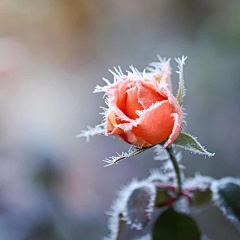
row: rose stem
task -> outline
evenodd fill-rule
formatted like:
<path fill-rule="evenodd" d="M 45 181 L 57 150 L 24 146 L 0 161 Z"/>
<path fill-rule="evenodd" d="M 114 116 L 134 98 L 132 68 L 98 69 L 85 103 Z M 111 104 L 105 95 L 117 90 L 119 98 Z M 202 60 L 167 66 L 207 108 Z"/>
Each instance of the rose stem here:
<path fill-rule="evenodd" d="M 179 198 L 182 194 L 182 185 L 181 174 L 179 166 L 175 156 L 174 153 L 172 146 L 171 145 L 166 148 L 166 149 L 168 152 L 171 160 L 174 167 L 177 178 L 178 188 L 177 198 Z"/>

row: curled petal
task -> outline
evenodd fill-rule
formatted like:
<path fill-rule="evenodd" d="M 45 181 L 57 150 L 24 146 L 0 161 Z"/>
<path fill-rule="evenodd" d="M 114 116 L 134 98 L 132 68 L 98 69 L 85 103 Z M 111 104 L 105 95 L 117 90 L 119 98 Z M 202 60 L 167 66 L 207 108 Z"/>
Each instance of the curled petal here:
<path fill-rule="evenodd" d="M 168 147 L 171 144 L 176 140 L 179 135 L 181 131 L 181 122 L 179 118 L 180 118 L 178 114 L 177 113 L 173 113 L 172 115 L 174 119 L 174 124 L 172 132 L 167 141 L 164 145 L 164 148 Z"/>
<path fill-rule="evenodd" d="M 136 114 L 136 110 L 143 110 L 143 108 L 141 104 L 139 103 L 138 96 L 138 89 L 136 86 L 128 90 L 127 93 L 127 97 L 125 103 L 126 115 L 132 119 L 134 119 L 138 118 L 138 115 Z"/>
<path fill-rule="evenodd" d="M 152 145 L 158 144 L 159 143 L 166 139 L 171 133 L 173 128 L 174 122 L 174 118 L 170 115 L 173 113 L 173 109 L 169 102 L 165 100 L 166 101 L 159 102 L 152 107 L 145 111 L 141 117 L 139 118 L 137 127 L 134 127 L 132 131 L 137 136 L 144 136 L 144 139 Z"/>
<path fill-rule="evenodd" d="M 151 85 L 147 86 L 143 84 L 139 87 L 139 95 L 138 93 L 139 100 L 142 105 L 146 110 L 148 108 L 153 104 L 151 103 L 160 102 L 167 99 L 168 98 L 164 97 L 158 93 L 158 91 L 157 87 Z"/>

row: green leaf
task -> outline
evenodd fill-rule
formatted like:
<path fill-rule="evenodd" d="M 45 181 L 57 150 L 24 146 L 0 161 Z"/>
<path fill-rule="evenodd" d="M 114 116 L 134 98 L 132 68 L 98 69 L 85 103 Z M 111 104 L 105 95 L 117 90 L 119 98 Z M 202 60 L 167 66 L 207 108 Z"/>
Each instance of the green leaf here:
<path fill-rule="evenodd" d="M 216 155 L 213 153 L 208 152 L 196 139 L 196 138 L 192 136 L 189 134 L 184 133 L 180 133 L 178 137 L 173 143 L 174 144 L 179 147 L 183 148 L 190 151 L 194 153 L 197 153 L 201 155 L 205 155 L 209 157 Z"/>
<path fill-rule="evenodd" d="M 193 219 L 186 215 L 181 213 L 176 212 L 172 207 L 170 207 L 160 215 L 160 216 L 155 223 L 152 233 L 153 240 L 161 240 L 159 239 L 168 240 L 200 240 L 201 235 L 197 226 Z"/>
<path fill-rule="evenodd" d="M 141 229 L 146 226 L 149 221 L 150 221 L 152 213 L 154 209 L 156 194 L 156 190 L 154 186 L 153 185 L 145 186 L 137 188 L 133 191 L 129 198 L 128 197 L 126 208 L 127 222 L 131 224 L 132 226 L 133 227 L 137 229 Z"/>
<path fill-rule="evenodd" d="M 226 177 L 218 181 L 217 180 L 214 186 L 213 185 L 214 199 L 215 201 L 217 206 L 221 209 L 226 217 L 231 221 L 236 224 L 239 229 L 240 229 L 240 180 L 235 178 Z"/>

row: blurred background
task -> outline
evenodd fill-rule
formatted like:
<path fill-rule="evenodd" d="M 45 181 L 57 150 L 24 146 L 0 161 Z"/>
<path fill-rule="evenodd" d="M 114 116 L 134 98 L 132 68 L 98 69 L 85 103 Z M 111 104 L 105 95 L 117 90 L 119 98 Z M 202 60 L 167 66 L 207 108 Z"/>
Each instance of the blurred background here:
<path fill-rule="evenodd" d="M 44 0 L 40 1 L 26 0 L 0 0 L 0 206 L 0 240 L 84 239 L 94 240 L 108 234 L 106 212 L 115 197 L 115 191 L 135 177 L 142 179 L 149 175 L 149 169 L 158 168 L 161 164 L 153 159 L 154 153 L 150 150 L 114 166 L 103 168 L 104 164 L 101 160 L 118 152 L 129 150 L 129 145 L 119 140 L 98 136 L 91 139 L 90 143 L 86 143 L 85 139 L 76 139 L 75 136 L 88 125 L 94 126 L 101 122 L 100 107 L 105 105 L 102 94 L 91 94 L 97 84 L 103 85 L 102 77 L 113 79 L 107 69 L 120 65 L 124 71 L 132 64 L 141 71 L 149 63 L 157 60 L 156 55 L 171 57 L 188 56 L 185 72 L 185 79 L 187 90 L 184 105 L 188 114 L 186 131 L 191 133 L 212 152 L 216 153 L 215 157 L 210 159 L 183 151 L 183 163 L 186 167 L 186 175 L 190 177 L 197 172 L 217 178 L 229 176 L 239 177 L 240 103 L 240 0 L 221 1 L 217 0 L 121 0 L 117 1 L 105 0 Z M 203 233 L 214 240 L 239 239 L 239 235 L 235 229 L 215 207 L 194 215 Z M 173 70 L 172 78 L 176 94 L 178 77 Z M 175 71 L 177 64 L 172 59 L 172 66 Z"/>

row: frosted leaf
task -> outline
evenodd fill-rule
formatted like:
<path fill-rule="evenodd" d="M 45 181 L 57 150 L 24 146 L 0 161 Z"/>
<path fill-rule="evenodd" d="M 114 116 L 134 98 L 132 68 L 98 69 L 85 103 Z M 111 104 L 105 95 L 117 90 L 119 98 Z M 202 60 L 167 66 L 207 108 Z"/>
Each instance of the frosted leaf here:
<path fill-rule="evenodd" d="M 153 184 L 147 181 L 143 181 L 139 182 L 133 179 L 130 184 L 122 188 L 117 194 L 118 198 L 114 202 L 110 209 L 110 210 L 107 214 L 110 216 L 108 226 L 110 233 L 108 237 L 104 238 L 106 240 L 111 240 L 120 239 L 120 234 L 122 234 L 124 226 L 124 222 L 132 225 L 130 226 L 137 229 L 143 229 L 143 224 L 142 219 L 146 219 L 140 215 L 142 214 L 147 217 L 145 218 L 150 220 L 154 207 L 156 194 L 156 190 Z M 138 198 L 137 194 L 136 194 L 139 189 L 143 189 L 146 194 L 147 195 L 143 194 L 143 199 L 148 201 L 142 201 L 142 198 Z M 137 211 L 140 210 L 141 214 Z M 129 206 L 133 204 L 133 206 Z"/>
<path fill-rule="evenodd" d="M 122 201 L 122 199 L 118 198 L 113 204 L 110 209 L 107 213 L 108 216 L 109 214 L 108 224 L 108 228 L 110 231 L 110 233 L 108 237 L 104 237 L 103 240 L 114 240 L 120 238 L 121 235 L 124 230 L 124 226 L 126 223 L 125 219 L 123 218 L 122 213 L 124 211 L 124 207 L 125 207 Z"/>
<path fill-rule="evenodd" d="M 118 156 L 113 156 L 104 160 L 102 160 L 108 164 L 103 167 L 105 167 L 110 166 L 119 162 L 120 161 L 125 159 L 136 155 L 143 152 L 148 149 L 150 148 L 135 148 L 131 147 L 128 152 L 122 152 L 121 154 L 117 153 Z"/>
<path fill-rule="evenodd" d="M 128 199 L 126 205 L 126 209 L 125 216 L 127 220 L 127 223 L 132 225 L 131 226 L 132 228 L 136 228 L 138 230 L 143 229 L 148 223 L 151 219 L 151 216 L 154 210 L 156 195 L 156 189 L 154 185 L 146 182 L 143 182 L 139 187 L 134 189 Z"/>
<path fill-rule="evenodd" d="M 214 156 L 216 154 L 208 152 L 197 140 L 196 137 L 194 137 L 189 134 L 184 133 L 180 133 L 178 137 L 173 143 L 175 145 L 179 147 L 184 148 L 184 149 L 192 152 L 193 153 L 203 155 L 210 157 Z"/>
<path fill-rule="evenodd" d="M 225 216 L 227 218 L 236 226 L 239 231 L 240 231 L 240 179 L 238 179 L 230 177 L 226 177 L 219 180 L 214 181 L 212 185 L 211 189 L 213 193 L 213 199 L 216 206 L 219 207 Z"/>
<path fill-rule="evenodd" d="M 81 133 L 76 136 L 77 138 L 84 137 L 85 137 L 87 142 L 89 142 L 91 136 L 102 134 L 105 134 L 106 131 L 104 127 L 99 126 L 93 127 L 87 126 L 88 130 L 81 130 Z"/>
<path fill-rule="evenodd" d="M 179 87 L 177 95 L 177 99 L 179 103 L 180 107 L 182 104 L 183 98 L 185 95 L 186 90 L 185 89 L 184 85 L 183 70 L 183 65 L 184 65 L 187 58 L 187 57 L 182 56 L 182 58 L 175 58 L 175 59 L 178 64 L 178 69 L 180 70 L 176 72 L 179 74 Z"/>

